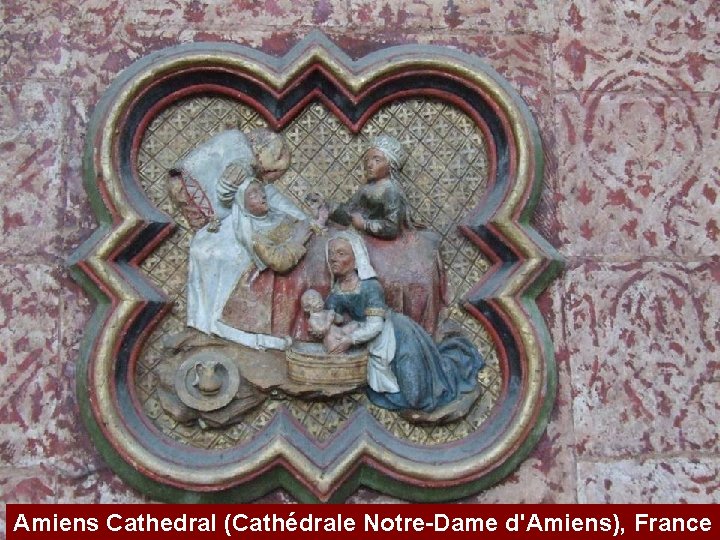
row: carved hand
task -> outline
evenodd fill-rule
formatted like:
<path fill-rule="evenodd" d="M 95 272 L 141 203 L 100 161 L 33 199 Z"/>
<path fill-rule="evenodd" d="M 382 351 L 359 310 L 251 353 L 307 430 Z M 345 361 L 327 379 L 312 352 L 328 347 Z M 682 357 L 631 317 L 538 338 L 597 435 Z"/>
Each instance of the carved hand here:
<path fill-rule="evenodd" d="M 305 200 L 317 221 L 323 226 L 327 220 L 329 213 L 329 208 L 327 203 L 319 193 L 310 193 L 305 198 Z"/>
<path fill-rule="evenodd" d="M 333 354 L 340 354 L 348 350 L 351 346 L 352 342 L 349 336 L 342 336 L 332 345 L 332 348 L 328 351 Z"/>
<path fill-rule="evenodd" d="M 325 337 L 324 344 L 329 353 L 334 354 L 339 354 L 349 349 L 352 344 L 351 337 L 343 335 L 341 330 L 338 326 L 333 326 Z"/>
<path fill-rule="evenodd" d="M 356 212 L 350 215 L 352 224 L 356 229 L 364 231 L 365 227 L 365 220 L 361 214 Z"/>
<path fill-rule="evenodd" d="M 329 215 L 329 209 L 327 204 L 323 203 L 318 209 L 316 215 L 316 220 L 318 224 L 324 227 L 326 225 Z"/>

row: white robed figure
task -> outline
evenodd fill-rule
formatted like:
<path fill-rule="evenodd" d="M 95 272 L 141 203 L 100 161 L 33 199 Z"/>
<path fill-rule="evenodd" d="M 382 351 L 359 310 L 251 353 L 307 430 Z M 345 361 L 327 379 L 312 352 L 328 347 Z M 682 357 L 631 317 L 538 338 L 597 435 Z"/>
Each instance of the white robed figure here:
<path fill-rule="evenodd" d="M 271 184 L 262 184 L 267 210 L 264 215 L 254 215 L 246 210 L 245 192 L 254 180 L 273 181 L 284 173 L 289 164 L 289 152 L 282 137 L 266 130 L 258 130 L 247 135 L 237 130 L 228 130 L 217 135 L 194 150 L 179 166 L 180 170 L 201 184 L 220 223 L 210 223 L 197 232 L 190 243 L 187 291 L 187 325 L 208 334 L 213 334 L 256 349 L 271 348 L 284 349 L 288 344 L 281 338 L 269 335 L 248 333 L 228 326 L 221 321 L 223 308 L 241 276 L 253 263 L 260 272 L 266 267 L 255 252 L 253 245 L 254 235 L 272 230 L 286 215 L 304 221 L 308 217 Z"/>

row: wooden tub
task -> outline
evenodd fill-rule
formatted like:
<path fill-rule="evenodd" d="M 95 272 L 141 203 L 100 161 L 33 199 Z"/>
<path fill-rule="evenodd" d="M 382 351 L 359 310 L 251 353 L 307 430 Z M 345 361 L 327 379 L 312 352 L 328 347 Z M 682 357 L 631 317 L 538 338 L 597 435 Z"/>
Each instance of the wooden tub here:
<path fill-rule="evenodd" d="M 301 342 L 292 345 L 286 352 L 288 377 L 294 382 L 309 385 L 343 385 L 364 384 L 367 379 L 367 366 L 368 354 L 366 349 L 353 349 L 341 354 L 329 354 L 321 343 L 309 343 Z"/>

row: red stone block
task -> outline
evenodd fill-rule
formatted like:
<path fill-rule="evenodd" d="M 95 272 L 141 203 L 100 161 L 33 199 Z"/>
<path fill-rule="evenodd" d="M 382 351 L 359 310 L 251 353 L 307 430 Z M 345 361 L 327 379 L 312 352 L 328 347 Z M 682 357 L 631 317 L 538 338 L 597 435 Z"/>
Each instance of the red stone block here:
<path fill-rule="evenodd" d="M 58 442 L 57 455 L 54 461 L 58 477 L 57 498 L 60 503 L 118 503 L 151 502 L 127 485 L 108 468 L 95 448 L 81 419 L 75 391 L 76 366 L 79 360 L 79 349 L 86 332 L 85 328 L 93 311 L 92 303 L 77 285 L 71 282 L 69 277 L 64 277 L 61 281 L 63 288 L 63 300 L 61 320 L 62 330 L 59 390 L 56 418 L 53 423 L 62 434 Z"/>
<path fill-rule="evenodd" d="M 283 56 L 310 30 L 304 29 L 287 30 L 289 29 L 251 30 L 237 27 L 223 28 L 207 27 L 209 28 L 192 27 L 181 29 L 178 37 L 181 42 L 227 42 L 253 48 L 273 56 Z"/>
<path fill-rule="evenodd" d="M 559 10 L 559 29 L 556 51 L 555 67 L 558 89 L 593 90 L 606 85 L 617 77 L 621 81 L 630 75 L 634 89 L 654 88 L 660 92 L 665 84 L 676 89 L 715 92 L 720 88 L 720 74 L 716 66 L 720 57 L 720 43 L 717 36 L 720 25 L 720 8 L 714 0 L 688 2 L 681 0 L 668 0 L 660 2 L 636 2 L 632 0 L 603 0 L 592 2 L 577 0 L 563 0 Z"/>
<path fill-rule="evenodd" d="M 5 504 L 41 504 L 54 503 L 56 495 L 56 474 L 52 468 L 44 465 L 26 468 L 0 468 L 0 499 L 3 503 L 0 507 L 0 522 L 5 522 Z M 4 525 L 0 523 L 1 530 L 5 531 Z"/>
<path fill-rule="evenodd" d="M 576 470 L 572 413 L 572 398 L 571 375 L 564 333 L 562 286 L 560 282 L 556 282 L 539 298 L 539 306 L 546 320 L 552 338 L 558 374 L 558 382 L 557 395 L 547 430 L 526 460 L 519 466 L 518 470 L 496 486 L 468 500 L 468 502 L 487 503 L 495 504 L 500 503 L 576 503 Z"/>
<path fill-rule="evenodd" d="M 159 24 L 151 27 L 129 23 L 122 19 L 115 18 L 111 13 L 100 9 L 84 12 L 81 18 L 72 24 L 67 42 L 67 81 L 73 94 L 84 94 L 91 98 L 90 102 L 95 104 L 106 88 L 122 70 L 140 58 L 156 50 L 178 44 L 179 28 Z"/>
<path fill-rule="evenodd" d="M 408 0 L 396 2 L 374 2 L 367 0 L 351 0 L 350 5 L 352 22 L 361 27 L 371 26 L 388 28 L 417 29 L 439 29 L 476 30 L 496 32 L 513 31 L 551 33 L 555 26 L 555 6 L 539 0 L 484 0 L 480 1 L 464 0 L 444 0 L 440 2 L 419 2 Z"/>
<path fill-rule="evenodd" d="M 412 38 L 414 42 L 455 48 L 475 56 L 494 69 L 507 80 L 528 106 L 537 121 L 547 152 L 553 152 L 555 127 L 554 112 L 554 86 L 551 65 L 551 39 L 546 36 L 531 34 L 476 34 L 469 36 L 463 33 L 446 32 L 440 38 L 435 34 L 420 34 L 408 37 L 407 42 Z M 402 43 L 392 40 L 391 44 Z"/>
<path fill-rule="evenodd" d="M 275 0 L 268 2 L 258 2 L 231 0 L 187 0 L 180 2 L 176 0 L 154 0 L 122 2 L 115 0 L 85 0 L 72 8 L 80 16 L 88 12 L 108 18 L 121 19 L 126 23 L 158 28 L 165 26 L 188 27 L 207 30 L 268 27 L 327 26 L 347 26 L 348 20 L 345 2 L 298 0 Z"/>
<path fill-rule="evenodd" d="M 0 100 L 0 131 L 10 134 L 14 131 L 23 131 L 44 132 L 55 134 L 60 128 L 62 124 L 65 104 L 61 93 L 59 84 L 53 85 L 44 84 L 26 80 L 18 83 L 6 83 L 1 85 Z"/>
<path fill-rule="evenodd" d="M 696 409 L 702 412 L 703 416 L 716 419 L 720 418 L 720 366 L 720 262 L 716 259 L 706 263 L 698 264 L 689 278 L 695 293 L 697 309 L 703 308 L 698 331 L 702 345 L 698 354 L 705 362 L 706 368 L 702 379 L 686 388 L 686 401 L 690 405 L 688 413 Z M 717 421 L 706 427 L 710 434 L 715 429 L 715 448 L 719 447 L 720 431 Z"/>
<path fill-rule="evenodd" d="M 609 256 L 615 258 L 629 258 L 639 256 L 669 256 L 673 258 L 692 258 L 717 254 L 720 243 L 717 196 L 720 189 L 717 156 L 720 150 L 716 127 L 720 111 L 720 101 L 711 96 L 688 93 L 641 96 L 634 94 L 608 92 L 604 93 L 564 94 L 558 97 L 558 120 L 559 190 L 562 200 L 560 211 L 564 230 L 561 236 L 567 254 L 575 256 Z"/>
<path fill-rule="evenodd" d="M 80 412 L 76 397 L 76 367 L 80 359 L 80 348 L 87 332 L 86 329 L 94 309 L 94 304 L 74 281 L 67 274 L 60 278 L 62 303 L 60 318 L 61 333 L 59 366 L 58 397 L 55 424 L 62 434 L 62 438 L 58 441 L 57 458 L 58 467 L 64 470 L 74 468 L 71 464 L 80 463 L 84 464 L 99 459 L 80 417 Z"/>
<path fill-rule="evenodd" d="M 122 70 L 136 60 L 156 50 L 184 42 L 200 40 L 229 41 L 259 47 L 266 41 L 272 42 L 276 33 L 286 33 L 288 28 L 292 28 L 304 35 L 315 27 L 336 24 L 346 25 L 345 8 L 334 3 L 277 1 L 269 3 L 242 3 L 227 1 L 209 3 L 198 1 L 180 3 L 167 0 L 126 3 L 93 0 L 74 7 L 66 45 L 67 65 L 67 76 L 74 92 L 89 94 L 97 100 L 104 90 Z"/>
<path fill-rule="evenodd" d="M 717 298 L 720 288 L 716 279 L 699 264 L 635 262 L 626 264 L 585 263 L 567 272 L 564 306 L 568 350 L 572 372 L 575 432 L 578 456 L 631 456 L 683 452 L 717 453 L 720 446 L 720 408 L 716 398 L 720 385 L 718 377 L 718 338 L 717 307 L 708 301 L 710 292 Z M 709 326 L 714 326 L 715 335 L 708 334 Z"/>
<path fill-rule="evenodd" d="M 49 462 L 56 454 L 62 431 L 55 425 L 59 395 L 58 372 L 58 351 L 60 302 L 57 272 L 50 267 L 35 265 L 0 265 L 0 344 L 0 379 L 4 381 L 3 388 L 0 392 L 0 424 L 3 437 L 0 443 L 0 463 L 4 466 L 32 466 Z"/>
<path fill-rule="evenodd" d="M 50 16 L 57 18 L 62 17 L 66 2 L 62 0 L 45 0 L 42 2 L 27 2 L 23 0 L 4 0 L 0 5 L 0 18 L 4 24 L 23 23 L 35 22 L 38 18 Z"/>
<path fill-rule="evenodd" d="M 582 461 L 578 463 L 578 483 L 579 503 L 611 503 L 615 504 L 636 503 L 667 504 L 672 503 L 706 504 L 720 502 L 720 460 L 711 458 L 701 458 L 695 459 L 679 457 L 675 458 L 644 460 L 627 460 L 604 462 L 588 462 Z"/>
<path fill-rule="evenodd" d="M 26 78 L 57 80 L 63 76 L 67 68 L 67 60 L 64 49 L 68 29 L 67 24 L 60 15 L 50 10 L 34 16 L 32 11 L 20 10 L 27 15 L 10 16 L 10 22 L 3 25 L 0 29 L 0 82 L 18 82 Z M 30 2 L 25 4 L 33 5 L 37 3 Z"/>
<path fill-rule="evenodd" d="M 53 87 L 28 81 L 24 83 L 4 85 L 0 104 L 0 159 L 4 166 L 0 175 L 0 198 L 3 202 L 0 218 L 4 242 L 0 246 L 0 259 L 7 262 L 29 256 L 57 256 L 59 252 L 59 221 L 63 203 L 63 192 L 59 177 L 62 126 L 64 104 L 60 91 Z"/>
<path fill-rule="evenodd" d="M 57 503 L 96 504 L 121 504 L 150 503 L 154 502 L 134 490 L 125 483 L 110 470 L 99 462 L 86 465 L 71 472 L 62 470 L 58 473 L 57 488 Z"/>
<path fill-rule="evenodd" d="M 553 76 L 550 67 L 551 62 L 550 41 L 546 36 L 521 34 L 505 35 L 482 34 L 470 36 L 449 33 L 440 38 L 417 35 L 418 43 L 453 47 L 477 56 L 507 79 L 528 106 L 537 121 L 543 143 L 546 164 L 541 197 L 538 208 L 533 219 L 533 223 L 545 238 L 556 246 L 560 245 L 560 232 L 564 225 L 560 222 L 558 209 L 561 197 L 558 193 L 558 184 L 557 179 L 558 169 L 555 133 L 555 113 Z"/>
<path fill-rule="evenodd" d="M 342 26 L 346 28 L 349 23 L 348 13 L 346 3 L 327 0 L 277 0 L 261 3 L 245 1 L 239 2 L 232 0 L 222 0 L 206 7 L 206 12 L 202 20 L 216 27 L 228 26 L 227 21 L 245 20 L 250 28 L 260 26 L 285 28 L 298 26 L 315 27 Z M 202 3 L 200 2 L 191 2 L 190 5 Z"/>
<path fill-rule="evenodd" d="M 13 528 L 14 524 L 6 524 L 6 504 L 46 504 L 56 502 L 56 474 L 50 467 L 39 466 L 31 468 L 0 468 L 0 509 L 0 538 L 5 539 L 6 527 Z"/>
<path fill-rule="evenodd" d="M 541 135 L 543 142 L 545 164 L 542 189 L 535 211 L 530 222 L 533 228 L 552 245 L 557 248 L 562 245 L 561 236 L 564 226 L 560 218 L 560 202 L 562 198 L 559 192 L 557 152 L 554 134 L 552 131 L 542 131 Z"/>

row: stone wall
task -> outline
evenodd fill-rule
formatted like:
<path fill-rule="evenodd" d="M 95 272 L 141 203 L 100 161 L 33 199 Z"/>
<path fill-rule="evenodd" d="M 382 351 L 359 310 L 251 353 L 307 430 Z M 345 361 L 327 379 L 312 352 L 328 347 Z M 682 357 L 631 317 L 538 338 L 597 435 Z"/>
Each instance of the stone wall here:
<path fill-rule="evenodd" d="M 109 471 L 85 435 L 74 397 L 74 368 L 81 336 L 93 306 L 64 269 L 64 259 L 95 227 L 81 183 L 80 158 L 86 122 L 94 103 L 120 70 L 147 53 L 180 42 L 227 39 L 280 55 L 317 26 L 355 58 L 389 44 L 430 43 L 455 47 L 482 57 L 515 86 L 534 112 L 541 128 L 549 163 L 537 226 L 568 259 L 567 270 L 543 296 L 540 303 L 554 337 L 560 375 L 559 394 L 550 426 L 531 457 L 502 484 L 472 499 L 479 502 L 720 502 L 720 352 L 720 182 L 718 126 L 720 122 L 720 4 L 712 0 L 463 0 L 342 1 L 124 0 L 3 0 L 0 33 L 0 197 L 2 202 L 0 260 L 0 502 L 131 502 L 144 500 Z M 373 492 L 361 491 L 351 501 L 386 500 Z M 287 500 L 281 492 L 265 501 Z"/>

